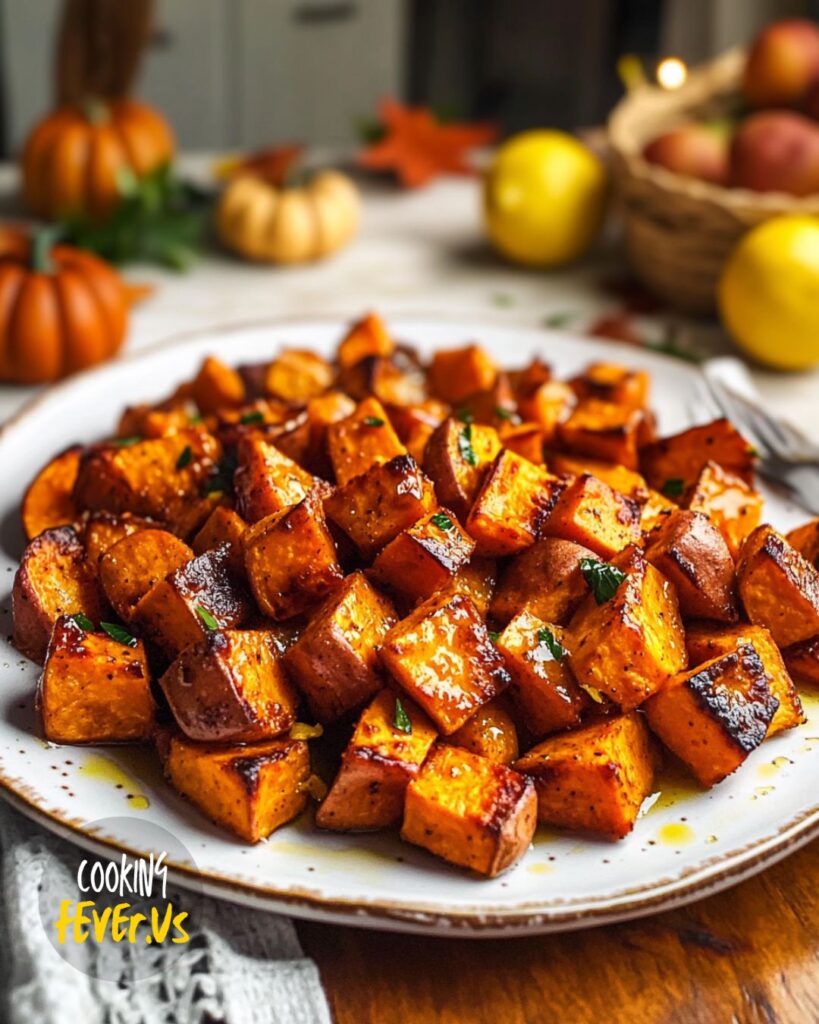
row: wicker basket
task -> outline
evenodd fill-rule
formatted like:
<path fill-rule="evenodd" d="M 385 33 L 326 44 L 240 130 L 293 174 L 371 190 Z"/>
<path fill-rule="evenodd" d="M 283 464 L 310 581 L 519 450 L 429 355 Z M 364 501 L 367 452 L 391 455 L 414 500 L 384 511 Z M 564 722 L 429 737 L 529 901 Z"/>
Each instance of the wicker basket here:
<path fill-rule="evenodd" d="M 615 185 L 623 207 L 627 250 L 632 267 L 644 284 L 672 305 L 689 312 L 706 313 L 714 309 L 718 279 L 727 256 L 739 237 L 749 228 L 770 217 L 782 213 L 819 213 L 819 195 L 799 199 L 783 193 L 760 193 L 742 189 L 730 189 L 678 175 L 645 161 L 640 154 L 647 142 L 675 125 L 694 117 L 720 117 L 739 109 L 739 86 L 746 56 L 745 51 L 735 50 L 692 72 L 683 87 L 672 92 L 651 86 L 643 86 L 626 96 L 613 111 L 608 125 Z"/>

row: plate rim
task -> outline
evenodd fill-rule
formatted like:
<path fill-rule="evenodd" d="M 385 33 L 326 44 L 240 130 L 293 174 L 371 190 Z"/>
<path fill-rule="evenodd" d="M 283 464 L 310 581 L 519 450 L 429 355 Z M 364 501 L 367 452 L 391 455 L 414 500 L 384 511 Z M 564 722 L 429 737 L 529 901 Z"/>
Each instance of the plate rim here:
<path fill-rule="evenodd" d="M 819 836 L 819 801 L 770 832 L 665 878 L 600 896 L 513 903 L 508 910 L 472 905 L 449 907 L 417 901 L 328 897 L 312 889 L 291 886 L 285 889 L 169 860 L 169 876 L 184 888 L 203 889 L 210 895 L 271 912 L 284 912 L 296 917 L 364 927 L 465 938 L 496 937 L 557 932 L 637 918 L 683 905 L 736 884 L 770 866 Z M 149 360 L 162 353 L 239 332 L 290 326 L 334 325 L 341 328 L 353 318 L 347 313 L 324 313 L 307 317 L 299 315 L 242 319 L 176 332 L 121 357 L 62 380 L 32 396 L 0 426 L 0 443 L 55 396 L 121 366 Z M 32 787 L 9 773 L 0 761 L 0 795 L 8 803 L 58 836 L 106 857 L 148 852 L 89 828 L 32 796 Z M 493 315 L 412 311 L 406 314 L 395 310 L 385 314 L 390 321 L 476 325 L 479 320 L 491 327 L 516 333 L 600 343 L 603 339 L 541 325 L 515 322 Z M 605 339 L 606 349 L 632 363 L 641 349 Z M 648 359 L 681 368 L 679 359 L 648 349 Z M 686 362 L 683 369 L 697 378 L 703 375 L 701 367 Z"/>

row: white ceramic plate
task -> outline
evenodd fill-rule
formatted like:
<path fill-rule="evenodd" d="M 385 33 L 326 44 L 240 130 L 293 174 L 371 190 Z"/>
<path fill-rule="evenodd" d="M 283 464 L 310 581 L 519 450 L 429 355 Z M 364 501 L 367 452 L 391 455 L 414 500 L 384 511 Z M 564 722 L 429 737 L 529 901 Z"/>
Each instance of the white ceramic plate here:
<path fill-rule="evenodd" d="M 638 916 L 685 902 L 730 885 L 776 861 L 819 832 L 819 702 L 807 695 L 808 724 L 765 743 L 735 775 L 710 792 L 699 792 L 680 779 L 660 778 L 662 793 L 638 821 L 632 835 L 615 844 L 540 831 L 519 865 L 491 882 L 472 877 L 389 835 L 343 836 L 317 832 L 307 819 L 277 831 L 268 841 L 249 848 L 217 829 L 165 784 L 150 751 L 110 747 L 103 749 L 49 746 L 38 736 L 32 700 L 38 672 L 3 639 L 0 643 L 4 682 L 0 711 L 0 778 L 11 801 L 49 828 L 92 850 L 144 852 L 143 823 L 149 820 L 176 836 L 193 857 L 174 864 L 176 879 L 231 900 L 304 917 L 401 930 L 464 935 L 503 935 L 552 931 Z M 193 373 L 203 355 L 213 353 L 232 363 L 270 358 L 280 345 L 306 346 L 329 354 L 342 332 L 339 321 L 253 324 L 200 334 L 81 375 L 45 393 L 2 430 L 0 451 L 4 485 L 0 505 L 0 571 L 4 635 L 10 633 L 10 589 L 22 541 L 16 515 L 24 484 L 48 458 L 72 441 L 88 441 L 110 433 L 124 404 L 159 398 Z M 612 359 L 651 370 L 661 430 L 668 433 L 689 423 L 699 372 L 686 363 L 614 343 L 483 323 L 454 323 L 438 318 L 393 322 L 395 334 L 427 351 L 477 339 L 505 365 L 520 365 L 536 352 L 566 376 L 594 359 Z M 805 515 L 772 498 L 767 515 L 774 524 L 785 529 Z M 116 825 L 94 825 L 102 818 L 117 818 Z"/>

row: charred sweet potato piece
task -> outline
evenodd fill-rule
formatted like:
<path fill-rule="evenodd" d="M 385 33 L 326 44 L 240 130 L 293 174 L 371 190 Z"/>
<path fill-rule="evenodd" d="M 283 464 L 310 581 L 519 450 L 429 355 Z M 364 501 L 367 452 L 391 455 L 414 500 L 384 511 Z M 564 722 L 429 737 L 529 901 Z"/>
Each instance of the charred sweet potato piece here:
<path fill-rule="evenodd" d="M 153 640 L 170 657 L 175 657 L 189 645 L 202 639 L 210 629 L 238 627 L 246 620 L 250 612 L 250 603 L 243 586 L 231 570 L 231 560 L 228 546 L 224 545 L 194 558 L 159 581 L 142 597 L 133 612 L 133 620 L 149 639 Z"/>
<path fill-rule="evenodd" d="M 303 405 L 324 392 L 331 386 L 333 378 L 333 369 L 327 361 L 317 354 L 308 350 L 286 349 L 270 363 L 265 374 L 264 389 L 266 394 L 296 405 Z"/>
<path fill-rule="evenodd" d="M 532 394 L 539 386 L 551 380 L 553 376 L 551 366 L 538 356 L 534 356 L 526 366 L 508 371 L 508 376 L 515 397 L 518 402 Z"/>
<path fill-rule="evenodd" d="M 213 821 L 250 843 L 258 842 L 302 812 L 308 801 L 305 785 L 310 775 L 310 761 L 307 743 L 299 740 L 282 739 L 246 746 L 223 746 L 199 744 L 178 736 L 171 736 L 165 761 L 165 771 L 172 785 Z"/>
<path fill-rule="evenodd" d="M 500 764 L 509 764 L 517 758 L 519 751 L 517 731 L 513 719 L 504 705 L 504 697 L 482 706 L 457 730 L 448 737 L 449 743 Z"/>
<path fill-rule="evenodd" d="M 559 494 L 542 528 L 543 533 L 584 546 L 603 558 L 609 558 L 630 544 L 639 543 L 641 538 L 639 505 L 632 499 L 626 497 L 601 480 L 588 474 L 581 474 Z"/>
<path fill-rule="evenodd" d="M 531 394 L 519 399 L 519 411 L 522 418 L 527 421 L 531 421 L 542 427 L 544 444 L 551 444 L 556 437 L 558 426 L 567 419 L 576 404 L 576 397 L 569 385 L 559 381 L 549 380 L 539 385 Z"/>
<path fill-rule="evenodd" d="M 651 791 L 656 760 L 650 735 L 641 716 L 633 712 L 598 721 L 577 730 L 550 737 L 530 750 L 514 764 L 515 769 L 534 781 L 538 803 L 538 820 L 549 825 L 597 833 L 613 839 L 622 838 L 631 831 L 643 801 Z"/>
<path fill-rule="evenodd" d="M 510 680 L 501 655 L 489 638 L 486 628 L 470 598 L 462 594 L 445 591 L 430 598 L 392 628 L 383 640 L 380 650 L 381 662 L 395 680 L 426 712 L 445 736 L 458 730 L 474 712 L 505 689 Z"/>
<path fill-rule="evenodd" d="M 598 362 L 591 364 L 580 374 L 570 380 L 569 384 L 580 400 L 595 399 L 631 408 L 644 409 L 648 404 L 650 385 L 650 377 L 646 371 L 635 370 L 616 364 Z"/>
<path fill-rule="evenodd" d="M 296 720 L 297 698 L 281 662 L 279 645 L 274 634 L 264 630 L 211 630 L 201 641 L 185 648 L 161 677 L 161 686 L 178 725 L 190 739 L 209 742 L 251 742 L 273 738 L 288 730 Z"/>
<path fill-rule="evenodd" d="M 496 430 L 488 426 L 464 423 L 450 417 L 437 427 L 427 442 L 424 452 L 424 471 L 434 483 L 438 498 L 447 508 L 451 508 L 463 522 L 466 518 L 489 466 L 501 450 L 501 443 Z"/>
<path fill-rule="evenodd" d="M 537 802 L 532 783 L 507 767 L 459 748 L 442 744 L 433 748 L 420 773 L 407 788 L 401 837 L 426 849 L 437 856 L 488 877 L 494 877 L 513 865 L 527 849 L 536 828 Z"/>
<path fill-rule="evenodd" d="M 571 452 L 578 453 L 597 459 L 621 464 L 632 470 L 638 469 L 638 450 L 644 414 L 641 410 L 592 398 L 579 403 L 564 422 L 558 424 L 557 433 L 560 444 Z"/>
<path fill-rule="evenodd" d="M 819 634 L 819 572 L 772 527 L 764 525 L 757 528 L 745 542 L 737 567 L 738 592 L 748 617 L 754 624 L 767 627 L 779 647 L 786 647 Z"/>
<path fill-rule="evenodd" d="M 394 342 L 383 320 L 375 313 L 371 312 L 354 324 L 339 344 L 337 354 L 337 360 L 340 367 L 346 369 L 354 366 L 367 356 L 390 356 L 395 348 Z"/>
<path fill-rule="evenodd" d="M 126 536 L 111 547 L 101 558 L 98 569 L 100 583 L 107 599 L 120 618 L 127 622 L 132 622 L 137 604 L 153 586 L 172 572 L 182 567 L 194 557 L 194 552 L 187 545 L 174 535 L 161 529 L 145 529 Z"/>
<path fill-rule="evenodd" d="M 338 488 L 324 502 L 325 513 L 354 543 L 365 560 L 371 559 L 395 537 L 437 506 L 433 487 L 409 455 L 402 455 L 382 464 L 373 465 L 369 470 Z"/>
<path fill-rule="evenodd" d="M 738 558 L 744 541 L 760 525 L 764 501 L 762 496 L 751 488 L 741 477 L 724 469 L 715 462 L 708 461 L 704 466 L 691 490 L 687 494 L 685 504 L 690 510 L 704 513 L 722 533 L 734 560 Z"/>
<path fill-rule="evenodd" d="M 513 681 L 509 693 L 519 712 L 522 720 L 533 737 L 541 737 L 552 732 L 577 726 L 583 711 L 588 705 L 588 699 L 575 680 L 569 665 L 566 634 L 564 630 L 524 610 L 512 619 L 496 641 Z"/>
<path fill-rule="evenodd" d="M 335 382 L 336 386 L 359 401 L 371 396 L 377 399 L 385 405 L 410 406 L 424 401 L 427 397 L 426 379 L 424 371 L 414 352 L 404 346 L 398 346 L 389 357 L 366 356 L 354 366 L 340 371 Z"/>
<path fill-rule="evenodd" d="M 770 690 L 780 703 L 768 730 L 769 737 L 806 721 L 800 700 L 783 658 L 783 654 L 775 644 L 769 631 L 763 627 L 750 625 L 743 623 L 728 627 L 716 628 L 710 623 L 690 623 L 686 631 L 686 644 L 690 664 L 696 666 L 735 650 L 738 644 L 749 643 L 753 645 L 767 674 Z"/>
<path fill-rule="evenodd" d="M 246 400 L 245 386 L 239 373 L 214 356 L 207 356 L 192 383 L 192 395 L 201 413 L 206 415 L 223 408 L 240 407 Z"/>
<path fill-rule="evenodd" d="M 436 399 L 427 399 L 422 402 L 406 406 L 390 405 L 386 407 L 389 418 L 397 435 L 409 453 L 418 463 L 422 464 L 428 442 L 434 432 L 447 417 L 448 407 Z"/>
<path fill-rule="evenodd" d="M 649 489 L 645 503 L 641 505 L 640 520 L 642 530 L 645 536 L 661 524 L 667 516 L 678 508 L 677 504 L 653 489 Z"/>
<path fill-rule="evenodd" d="M 430 386 L 435 396 L 452 405 L 457 405 L 475 393 L 492 388 L 499 370 L 489 355 L 480 346 L 472 344 L 461 348 L 439 351 L 435 353 L 429 371 Z"/>
<path fill-rule="evenodd" d="M 470 598 L 482 619 L 486 619 L 497 581 L 497 563 L 492 559 L 473 557 L 468 564 L 462 567 L 449 583 L 442 588 L 441 592 L 460 593 Z"/>
<path fill-rule="evenodd" d="M 589 591 L 580 567 L 581 560 L 595 557 L 592 551 L 578 544 L 554 537 L 547 537 L 517 555 L 504 570 L 491 604 L 491 615 L 505 624 L 525 608 L 544 621 L 564 626 Z"/>
<path fill-rule="evenodd" d="M 686 510 L 677 510 L 669 515 L 648 538 L 645 556 L 675 587 L 682 615 L 694 618 L 704 618 L 722 622 L 736 622 L 738 617 L 735 593 L 733 560 L 722 535 L 703 514 Z"/>
<path fill-rule="evenodd" d="M 514 452 L 503 450 L 497 456 L 488 471 L 467 518 L 466 528 L 475 540 L 478 553 L 484 556 L 498 557 L 517 553 L 535 542 L 560 493 L 561 483 L 542 467 L 534 465 Z"/>
<path fill-rule="evenodd" d="M 300 502 L 316 486 L 315 478 L 270 442 L 259 436 L 248 436 L 240 439 L 237 449 L 237 468 L 234 475 L 234 486 L 238 512 L 247 523 L 255 523 L 267 516 L 277 513 Z"/>
<path fill-rule="evenodd" d="M 246 531 L 243 538 L 245 567 L 251 588 L 261 611 L 275 619 L 287 619 L 310 609 L 326 597 L 339 583 L 343 576 L 334 542 L 328 530 L 320 501 L 312 494 L 293 507 L 265 518 Z"/>
<path fill-rule="evenodd" d="M 79 512 L 73 497 L 73 491 L 83 450 L 81 446 L 76 445 L 67 449 L 53 459 L 39 471 L 26 490 L 22 503 L 21 514 L 23 528 L 26 538 L 30 540 L 45 530 L 58 526 L 71 524 L 79 518 Z"/>
<path fill-rule="evenodd" d="M 513 424 L 521 421 L 517 411 L 517 404 L 507 374 L 499 371 L 491 386 L 471 394 L 458 403 L 457 418 L 464 422 L 490 425 L 499 430 L 504 424 Z"/>
<path fill-rule="evenodd" d="M 287 651 L 284 660 L 291 675 L 317 720 L 324 723 L 333 721 L 347 712 L 360 706 L 384 686 L 377 660 L 377 648 L 397 619 L 392 603 L 370 585 L 363 573 L 350 574 L 316 612 L 298 639 Z"/>
<path fill-rule="evenodd" d="M 708 787 L 715 785 L 738 768 L 752 751 L 764 741 L 779 703 L 772 693 L 763 664 L 752 644 L 739 643 L 732 652 L 720 656 L 690 671 L 678 674 L 644 704 L 649 726 L 670 750 L 684 762 L 702 785 Z"/>
<path fill-rule="evenodd" d="M 184 402 L 180 404 L 166 407 L 144 404 L 127 407 L 120 418 L 117 428 L 117 437 L 123 440 L 138 437 L 148 439 L 162 438 L 190 428 L 195 419 L 195 409 L 190 403 Z"/>
<path fill-rule="evenodd" d="M 322 828 L 344 831 L 369 831 L 388 827 L 400 821 L 403 813 L 406 789 L 410 781 L 417 776 L 437 733 L 428 718 L 405 697 L 399 699 L 393 691 L 385 689 L 378 693 L 361 715 L 341 760 L 341 765 L 332 786 L 316 814 L 316 824 Z"/>
<path fill-rule="evenodd" d="M 109 445 L 91 449 L 82 458 L 74 490 L 74 498 L 79 508 L 92 511 L 104 510 L 115 513 L 129 512 L 135 515 L 154 519 L 182 537 L 188 537 L 207 518 L 213 506 L 212 499 L 203 496 L 207 480 L 214 475 L 222 449 L 215 438 L 200 428 L 191 428 L 163 438 L 143 440 L 123 446 Z"/>
<path fill-rule="evenodd" d="M 230 550 L 232 567 L 238 574 L 244 571 L 243 538 L 247 525 L 238 513 L 224 506 L 217 506 L 192 541 L 193 551 L 198 555 L 226 543 Z"/>
<path fill-rule="evenodd" d="M 816 568 L 819 568 L 819 518 L 814 518 L 807 523 L 790 531 L 786 536 L 787 541 L 808 561 Z"/>
<path fill-rule="evenodd" d="M 39 701 L 45 738 L 51 742 L 67 744 L 133 742 L 149 739 L 154 726 L 155 706 L 150 687 L 150 675 L 143 645 L 135 639 L 132 646 L 121 643 L 104 633 L 86 632 L 73 617 L 61 616 L 55 623 L 40 684 Z"/>
<path fill-rule="evenodd" d="M 82 543 L 75 529 L 69 525 L 46 530 L 30 541 L 25 550 L 15 576 L 12 591 L 13 643 L 20 652 L 39 664 L 43 663 L 53 626 L 60 616 L 82 613 L 95 622 L 99 622 L 104 603 L 94 576 L 89 568 Z"/>
<path fill-rule="evenodd" d="M 781 653 L 786 666 L 789 673 L 800 681 L 819 686 L 819 635 L 784 648 Z"/>
<path fill-rule="evenodd" d="M 634 708 L 659 689 L 669 677 L 686 667 L 686 654 L 683 629 L 676 593 L 670 583 L 636 550 L 630 550 L 622 561 L 624 576 L 610 598 L 599 575 L 607 570 L 585 565 L 586 571 L 594 580 L 594 590 L 585 599 L 573 616 L 568 630 L 569 664 L 579 684 L 590 692 L 603 694 L 626 711 Z"/>
<path fill-rule="evenodd" d="M 377 557 L 371 568 L 372 578 L 392 592 L 402 595 L 415 602 L 423 600 L 448 583 L 469 560 L 476 543 L 462 528 L 453 514 L 442 509 L 425 516 L 390 542 Z"/>
<path fill-rule="evenodd" d="M 158 525 L 151 520 L 124 513 L 118 515 L 106 512 L 96 512 L 86 514 L 82 536 L 89 568 L 98 575 L 100 561 L 110 548 L 126 537 L 145 529 L 156 529 Z"/>
<path fill-rule="evenodd" d="M 662 493 L 666 493 L 670 483 L 678 485 L 681 492 L 695 484 L 707 462 L 711 461 L 744 480 L 750 486 L 753 482 L 754 458 L 753 448 L 728 420 L 723 418 L 710 423 L 694 427 L 647 445 L 640 452 L 641 471 L 651 486 Z"/>
<path fill-rule="evenodd" d="M 373 466 L 382 464 L 406 453 L 406 449 L 397 436 L 381 403 L 376 398 L 365 398 L 349 416 L 327 426 L 327 442 L 330 459 L 337 483 L 343 485 L 353 478 L 364 473 Z"/>

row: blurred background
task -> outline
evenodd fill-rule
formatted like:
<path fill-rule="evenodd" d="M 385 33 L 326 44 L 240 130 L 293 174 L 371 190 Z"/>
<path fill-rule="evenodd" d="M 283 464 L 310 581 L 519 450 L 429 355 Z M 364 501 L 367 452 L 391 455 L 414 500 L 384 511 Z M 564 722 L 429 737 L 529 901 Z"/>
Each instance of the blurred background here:
<path fill-rule="evenodd" d="M 735 45 L 747 43 L 764 23 L 791 14 L 819 16 L 818 0 L 390 0 L 127 0 L 132 32 L 122 41 L 99 37 L 99 8 L 111 8 L 110 0 L 70 0 L 86 14 L 90 38 L 76 40 L 75 49 L 125 65 L 141 30 L 147 38 L 138 94 L 165 112 L 184 149 L 254 148 L 289 139 L 321 144 L 346 144 L 358 139 L 362 120 L 370 116 L 380 96 L 391 95 L 461 118 L 493 118 L 507 135 L 528 126 L 546 124 L 573 129 L 602 122 L 623 89 L 615 71 L 619 55 L 633 52 L 649 64 L 671 53 L 693 64 Z M 53 106 L 60 75 L 70 78 L 71 68 L 62 67 L 55 83 L 54 60 L 62 0 L 0 0 L 0 149 L 5 157 L 18 153 L 30 126 Z"/>

